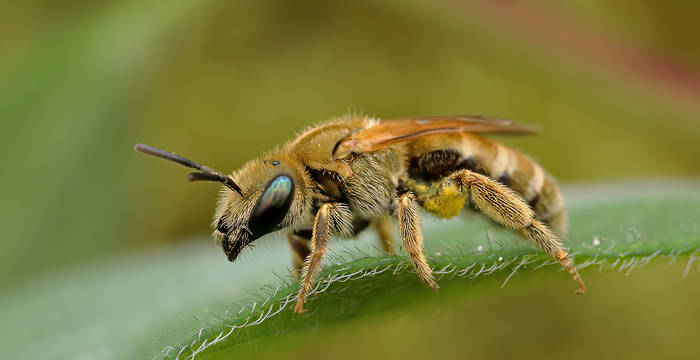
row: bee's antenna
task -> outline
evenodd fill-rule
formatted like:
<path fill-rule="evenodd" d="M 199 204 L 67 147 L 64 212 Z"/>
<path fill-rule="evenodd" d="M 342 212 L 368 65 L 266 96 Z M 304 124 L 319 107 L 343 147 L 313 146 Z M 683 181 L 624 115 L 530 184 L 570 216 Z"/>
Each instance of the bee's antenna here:
<path fill-rule="evenodd" d="M 241 196 L 243 195 L 240 187 L 235 183 L 231 177 L 222 174 L 206 166 L 197 163 L 191 160 L 169 152 L 143 144 L 136 144 L 133 148 L 137 151 L 172 161 L 187 167 L 199 170 L 201 172 L 196 172 L 190 173 L 188 177 L 189 181 L 214 181 L 223 183 L 232 190 L 238 192 Z"/>

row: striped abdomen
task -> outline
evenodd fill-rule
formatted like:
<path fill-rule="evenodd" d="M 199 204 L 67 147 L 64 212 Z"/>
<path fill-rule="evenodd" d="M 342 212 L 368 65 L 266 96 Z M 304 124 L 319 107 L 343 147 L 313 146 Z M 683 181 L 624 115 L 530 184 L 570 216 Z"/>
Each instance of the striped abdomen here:
<path fill-rule="evenodd" d="M 435 181 L 457 170 L 467 169 L 490 177 L 509 187 L 521 196 L 533 209 L 538 219 L 548 224 L 557 234 L 564 235 L 567 229 L 567 221 L 563 198 L 556 181 L 528 156 L 489 139 L 470 133 L 439 135 L 429 136 L 408 144 L 406 149 L 410 159 L 408 171 L 410 177 L 430 181 Z"/>

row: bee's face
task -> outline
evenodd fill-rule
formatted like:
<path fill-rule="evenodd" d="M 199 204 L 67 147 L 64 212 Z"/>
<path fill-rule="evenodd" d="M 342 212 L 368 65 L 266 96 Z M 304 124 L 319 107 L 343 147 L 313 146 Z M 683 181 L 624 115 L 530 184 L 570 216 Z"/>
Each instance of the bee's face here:
<path fill-rule="evenodd" d="M 233 176 L 242 189 L 242 196 L 224 187 L 214 220 L 215 234 L 229 260 L 233 262 L 244 247 L 264 235 L 296 224 L 310 216 L 311 198 L 309 187 L 310 181 L 302 165 L 293 160 L 278 154 L 268 156 L 260 160 L 253 160 L 242 167 Z"/>

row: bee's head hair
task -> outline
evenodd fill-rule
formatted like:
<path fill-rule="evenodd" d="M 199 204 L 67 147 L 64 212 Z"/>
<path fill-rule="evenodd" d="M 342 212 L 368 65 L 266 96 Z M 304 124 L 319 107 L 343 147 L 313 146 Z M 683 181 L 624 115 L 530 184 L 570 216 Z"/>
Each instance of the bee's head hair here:
<path fill-rule="evenodd" d="M 189 181 L 211 181 L 220 182 L 227 186 L 227 187 L 241 195 L 243 195 L 240 187 L 235 183 L 231 177 L 222 174 L 206 166 L 197 163 L 191 160 L 166 151 L 143 144 L 136 144 L 133 148 L 137 151 L 172 161 L 187 167 L 199 170 L 199 172 L 190 173 L 188 177 Z"/>

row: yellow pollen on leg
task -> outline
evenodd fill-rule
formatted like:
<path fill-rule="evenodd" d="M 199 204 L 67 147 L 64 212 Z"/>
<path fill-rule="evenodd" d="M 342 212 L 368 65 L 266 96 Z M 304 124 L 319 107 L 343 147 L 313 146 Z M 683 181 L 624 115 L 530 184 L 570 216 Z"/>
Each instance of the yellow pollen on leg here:
<path fill-rule="evenodd" d="M 423 205 L 425 209 L 443 218 L 450 218 L 459 214 L 465 205 L 466 199 L 462 192 L 459 191 L 456 186 L 445 186 L 436 194 L 427 198 Z"/>

